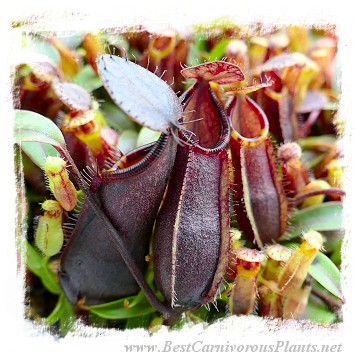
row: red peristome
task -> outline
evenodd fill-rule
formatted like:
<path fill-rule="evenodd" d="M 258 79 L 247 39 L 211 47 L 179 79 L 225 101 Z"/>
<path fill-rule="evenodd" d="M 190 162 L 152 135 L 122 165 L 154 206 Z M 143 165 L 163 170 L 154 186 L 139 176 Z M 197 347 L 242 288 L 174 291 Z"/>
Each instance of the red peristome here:
<path fill-rule="evenodd" d="M 212 81 L 218 84 L 226 84 L 244 80 L 244 74 L 238 66 L 234 64 L 222 61 L 217 61 L 213 62 L 208 62 L 191 67 L 183 69 L 180 73 L 186 78 L 194 78 L 198 80 Z"/>
<path fill-rule="evenodd" d="M 237 258 L 237 266 L 241 266 L 242 267 L 246 270 L 253 270 L 258 267 L 260 267 L 261 262 L 251 262 L 243 260 L 244 259 Z"/>
<path fill-rule="evenodd" d="M 74 129 L 74 133 L 85 134 L 91 134 L 92 132 L 97 130 L 97 123 L 93 120 L 91 120 L 91 121 L 82 125 L 81 125 Z"/>

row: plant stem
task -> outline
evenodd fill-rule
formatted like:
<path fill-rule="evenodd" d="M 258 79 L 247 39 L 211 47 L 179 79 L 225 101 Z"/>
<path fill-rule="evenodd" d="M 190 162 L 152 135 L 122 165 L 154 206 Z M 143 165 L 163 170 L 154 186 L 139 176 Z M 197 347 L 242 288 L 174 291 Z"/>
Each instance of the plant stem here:
<path fill-rule="evenodd" d="M 324 301 L 328 306 L 329 307 L 333 308 L 334 306 L 338 308 L 341 308 L 344 302 L 344 301 L 334 297 L 332 297 L 328 294 L 325 293 L 316 287 L 312 287 L 312 292 Z"/>
<path fill-rule="evenodd" d="M 310 191 L 303 194 L 290 199 L 290 202 L 292 206 L 296 206 L 305 200 L 306 198 L 311 197 L 317 195 L 325 194 L 326 195 L 332 195 L 343 196 L 346 194 L 344 190 L 337 188 L 327 188 L 329 189 L 325 189 Z"/>

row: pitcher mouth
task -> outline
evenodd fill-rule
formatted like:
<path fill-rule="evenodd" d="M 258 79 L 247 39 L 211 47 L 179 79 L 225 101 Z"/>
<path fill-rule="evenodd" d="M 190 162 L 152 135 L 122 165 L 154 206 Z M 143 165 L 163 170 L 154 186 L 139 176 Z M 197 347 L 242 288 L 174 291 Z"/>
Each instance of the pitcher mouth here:
<path fill-rule="evenodd" d="M 168 134 L 162 133 L 157 141 L 150 143 L 138 148 L 133 150 L 123 157 L 114 165 L 114 169 L 108 170 L 101 175 L 105 181 L 110 181 L 111 179 L 124 178 L 130 177 L 144 171 L 146 167 L 150 165 L 156 158 L 160 156 L 166 146 L 167 146 L 169 139 L 171 140 L 171 133 Z"/>
<path fill-rule="evenodd" d="M 231 137 L 235 140 L 242 146 L 251 147 L 256 146 L 263 142 L 268 138 L 269 130 L 269 122 L 265 114 L 259 107 L 256 103 L 246 96 L 245 100 L 257 107 L 257 115 L 261 128 L 258 136 L 252 137 L 248 137 L 243 135 L 233 126 L 232 119 L 233 111 L 237 108 L 236 104 L 232 110 L 231 109 L 230 115 Z"/>
<path fill-rule="evenodd" d="M 202 145 L 197 141 L 193 139 L 194 132 L 185 129 L 179 130 L 180 135 L 184 138 L 183 142 L 208 154 L 216 153 L 223 149 L 225 149 L 229 142 L 231 134 L 231 125 L 228 117 L 218 99 L 216 95 L 208 84 L 208 92 L 212 99 L 213 104 L 217 113 L 220 123 L 220 135 L 218 140 L 215 145 L 211 147 L 207 147 Z M 185 108 L 190 101 L 192 96 L 189 97 L 185 96 L 183 104 Z M 179 124 L 183 125 L 183 118 L 179 118 Z M 203 120 L 203 118 L 200 119 Z"/>

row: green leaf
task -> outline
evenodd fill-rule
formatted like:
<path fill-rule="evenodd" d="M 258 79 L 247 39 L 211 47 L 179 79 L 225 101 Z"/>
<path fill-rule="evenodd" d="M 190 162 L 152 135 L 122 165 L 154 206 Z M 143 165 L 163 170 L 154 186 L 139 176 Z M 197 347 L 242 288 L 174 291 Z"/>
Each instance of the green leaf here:
<path fill-rule="evenodd" d="M 135 131 L 131 130 L 127 130 L 123 132 L 122 132 L 120 136 L 119 135 L 118 145 L 117 145 L 120 150 L 121 151 L 125 154 L 132 150 L 136 148 L 138 133 Z"/>
<path fill-rule="evenodd" d="M 65 297 L 63 294 L 63 311 L 61 315 L 59 320 L 60 326 L 60 331 L 62 336 L 64 336 L 73 329 L 75 323 L 77 319 L 74 313 L 73 307 Z"/>
<path fill-rule="evenodd" d="M 224 56 L 226 48 L 230 42 L 232 40 L 230 39 L 223 39 L 217 43 L 212 49 L 209 54 L 209 61 L 214 61 L 219 60 Z"/>
<path fill-rule="evenodd" d="M 195 39 L 193 43 L 190 46 L 186 62 L 187 66 L 194 66 L 203 62 L 202 54 L 207 50 L 205 35 L 204 34 L 195 34 Z"/>
<path fill-rule="evenodd" d="M 323 135 L 319 136 L 312 136 L 300 139 L 298 141 L 299 144 L 303 150 L 308 149 L 313 149 L 318 147 L 323 146 L 335 145 L 337 140 L 335 136 L 333 135 Z"/>
<path fill-rule="evenodd" d="M 340 299 L 333 294 L 328 290 L 323 287 L 318 281 L 314 280 L 312 282 L 312 291 L 316 296 L 320 297 L 322 301 L 326 302 L 327 301 L 329 306 L 342 306 L 344 302 L 344 300 Z"/>
<path fill-rule="evenodd" d="M 28 269 L 34 273 L 35 275 L 40 276 L 42 268 L 42 264 L 43 258 L 27 240 L 26 242 L 26 262 Z"/>
<path fill-rule="evenodd" d="M 47 56 L 53 63 L 57 65 L 61 63 L 61 58 L 58 50 L 48 42 L 40 41 L 33 39 L 31 39 L 26 43 L 26 47 L 29 46 L 30 50 L 34 51 L 33 52 Z"/>
<path fill-rule="evenodd" d="M 335 314 L 329 310 L 325 304 L 319 299 L 311 294 L 308 303 L 302 317 L 304 319 L 308 319 L 312 321 L 313 322 L 324 325 L 329 325 L 335 322 L 337 318 Z"/>
<path fill-rule="evenodd" d="M 206 320 L 208 316 L 208 310 L 204 307 L 203 307 L 199 308 L 200 309 L 194 311 L 193 314 L 196 317 L 202 320 L 202 321 L 206 321 Z"/>
<path fill-rule="evenodd" d="M 336 101 L 329 101 L 324 108 L 324 110 L 335 111 L 339 109 L 339 103 Z"/>
<path fill-rule="evenodd" d="M 49 269 L 47 264 L 47 260 L 41 256 L 31 244 L 26 240 L 26 262 L 28 269 L 40 278 L 43 284 L 47 290 L 53 294 L 60 294 L 61 290 L 57 279 L 55 274 Z"/>
<path fill-rule="evenodd" d="M 132 301 L 130 301 L 130 306 L 131 308 L 138 304 L 142 301 L 145 302 L 147 301 L 144 293 L 141 289 L 140 292 L 136 295 Z"/>
<path fill-rule="evenodd" d="M 338 242 L 338 243 L 330 257 L 334 264 L 335 264 L 339 266 L 341 264 L 342 260 L 342 241 Z"/>
<path fill-rule="evenodd" d="M 63 314 L 65 310 L 64 301 L 64 295 L 62 294 L 60 294 L 56 305 L 54 309 L 51 313 L 44 321 L 47 325 L 52 325 L 56 323 L 60 319 Z"/>
<path fill-rule="evenodd" d="M 151 318 L 150 314 L 145 315 L 136 317 L 130 318 L 127 320 L 125 328 L 128 329 L 144 328 L 148 328 Z"/>
<path fill-rule="evenodd" d="M 71 33 L 67 35 L 61 34 L 57 34 L 56 37 L 58 39 L 67 47 L 74 50 L 83 42 L 83 34 L 79 33 Z"/>
<path fill-rule="evenodd" d="M 88 317 L 91 326 L 97 328 L 105 328 L 108 326 L 108 322 L 110 322 L 106 319 L 102 318 L 99 316 L 91 312 L 89 312 Z"/>
<path fill-rule="evenodd" d="M 48 268 L 47 261 L 46 259 L 43 259 L 42 264 L 42 268 L 40 277 L 43 284 L 46 288 L 48 290 L 53 294 L 59 294 L 61 293 L 61 289 L 58 282 L 56 275 Z"/>
<path fill-rule="evenodd" d="M 306 168 L 309 170 L 313 168 L 317 165 L 322 162 L 325 158 L 327 154 L 325 153 L 319 153 L 318 151 L 314 150 L 304 150 L 302 156 L 302 160 L 305 164 Z"/>
<path fill-rule="evenodd" d="M 15 123 L 14 138 L 16 143 L 20 144 L 23 142 L 38 142 L 52 145 L 57 148 L 65 148 L 65 141 L 63 136 L 59 128 L 49 119 L 37 113 L 31 111 L 21 110 L 15 110 Z"/>
<path fill-rule="evenodd" d="M 327 256 L 320 252 L 319 252 L 316 257 L 309 269 L 309 274 L 320 284 L 327 290 L 340 299 L 343 299 L 341 288 L 341 278 L 339 269 L 336 266 Z"/>
<path fill-rule="evenodd" d="M 344 239 L 345 231 L 344 229 L 340 230 L 326 231 L 322 232 L 322 234 L 325 239 L 324 246 L 325 252 L 327 253 L 328 257 L 330 253 L 334 252 L 335 249 L 342 243 Z"/>
<path fill-rule="evenodd" d="M 134 317 L 141 316 L 155 312 L 155 309 L 148 303 L 146 299 L 139 304 L 132 307 L 124 307 L 124 302 L 127 300 L 130 304 L 136 297 L 127 297 L 129 298 L 124 298 L 116 301 L 104 304 L 92 306 L 90 307 L 90 311 L 95 314 L 101 317 L 108 319 L 126 319 Z"/>
<path fill-rule="evenodd" d="M 152 130 L 148 128 L 144 127 L 143 126 L 139 132 L 136 145 L 138 147 L 142 146 L 146 144 L 151 143 L 159 139 L 160 133 Z"/>
<path fill-rule="evenodd" d="M 300 244 L 296 242 L 282 242 L 281 244 L 286 247 L 292 251 L 293 251 L 301 246 L 300 245 Z"/>
<path fill-rule="evenodd" d="M 75 83 L 79 85 L 85 89 L 89 92 L 91 92 L 99 88 L 103 85 L 101 79 L 96 74 L 90 65 L 85 65 L 75 77 L 73 80 L 74 82 Z"/>
<path fill-rule="evenodd" d="M 43 166 L 48 156 L 59 156 L 59 154 L 57 150 L 51 145 L 37 142 L 23 142 L 21 145 L 22 150 L 26 153 L 31 160 L 38 166 L 43 169 Z"/>
<path fill-rule="evenodd" d="M 285 234 L 279 240 L 287 240 L 299 236 L 303 232 L 311 229 L 322 232 L 323 231 L 328 231 L 337 230 L 343 228 L 343 222 L 342 218 L 343 212 L 343 207 L 341 202 L 327 202 L 316 206 L 312 206 L 295 212 L 291 218 L 289 228 Z"/>
<path fill-rule="evenodd" d="M 103 103 L 102 104 L 100 109 L 105 118 L 108 125 L 112 128 L 120 132 L 124 131 L 125 130 L 134 130 L 138 127 L 137 126 L 133 121 L 129 119 L 127 115 L 115 105 L 107 101 Z"/>
<path fill-rule="evenodd" d="M 108 43 L 116 47 L 117 48 L 124 48 L 127 53 L 130 46 L 130 45 L 128 41 L 124 36 L 112 33 L 111 33 L 105 32 L 107 33 L 101 33 L 102 38 L 101 39 L 103 43 Z"/>

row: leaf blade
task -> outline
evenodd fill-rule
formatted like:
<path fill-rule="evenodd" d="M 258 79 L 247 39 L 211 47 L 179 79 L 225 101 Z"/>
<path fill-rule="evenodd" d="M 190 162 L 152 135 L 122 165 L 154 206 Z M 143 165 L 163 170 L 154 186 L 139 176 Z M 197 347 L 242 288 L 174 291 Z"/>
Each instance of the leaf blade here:
<path fill-rule="evenodd" d="M 136 131 L 130 130 L 124 130 L 119 137 L 118 144 L 117 146 L 122 153 L 126 154 L 137 147 L 137 142 L 138 134 Z"/>
<path fill-rule="evenodd" d="M 29 270 L 34 274 L 38 276 L 41 280 L 46 289 L 53 294 L 58 295 L 61 293 L 61 288 L 60 290 L 59 284 L 54 273 L 50 271 L 47 265 L 47 260 L 42 257 L 30 243 L 26 240 L 26 263 Z"/>
<path fill-rule="evenodd" d="M 305 310 L 302 317 L 304 319 L 309 319 L 310 321 L 324 325 L 330 325 L 336 322 L 336 316 L 333 312 L 329 311 L 325 305 L 318 302 L 316 298 L 315 297 L 311 295 Z"/>
<path fill-rule="evenodd" d="M 35 249 L 27 240 L 26 242 L 26 262 L 28 269 L 34 273 L 35 275 L 39 276 L 42 268 L 42 262 L 43 258 L 41 256 Z"/>
<path fill-rule="evenodd" d="M 36 165 L 43 169 L 44 164 L 48 156 L 59 156 L 58 152 L 52 145 L 43 143 L 35 142 L 23 142 L 21 145 L 22 149 Z"/>
<path fill-rule="evenodd" d="M 210 61 L 214 61 L 221 60 L 229 43 L 231 42 L 231 39 L 227 38 L 228 39 L 223 39 L 216 44 L 212 49 L 209 54 L 209 56 L 208 60 Z"/>
<path fill-rule="evenodd" d="M 43 284 L 47 289 L 49 291 L 53 294 L 57 295 L 61 293 L 61 289 L 59 285 L 59 283 L 55 274 L 48 268 L 46 259 L 43 259 L 42 264 L 42 268 L 41 275 L 40 277 Z"/>
<path fill-rule="evenodd" d="M 340 299 L 344 299 L 341 290 L 341 279 L 340 272 L 333 262 L 323 253 L 319 252 L 316 257 L 309 269 L 309 274 L 320 284 L 326 289 L 334 295 Z"/>
<path fill-rule="evenodd" d="M 54 325 L 60 319 L 63 314 L 65 309 L 64 304 L 64 298 L 62 293 L 59 297 L 56 305 L 52 312 L 51 311 L 50 315 L 45 318 L 44 322 L 48 325 Z"/>
<path fill-rule="evenodd" d="M 152 313 L 156 311 L 150 304 L 146 303 L 147 304 L 138 305 L 131 308 L 120 308 L 112 310 L 103 310 L 91 309 L 92 312 L 100 316 L 101 317 L 108 319 L 125 319 L 142 316 Z"/>
<path fill-rule="evenodd" d="M 99 88 L 103 85 L 101 80 L 96 74 L 90 65 L 85 65 L 81 70 L 74 78 L 74 83 L 82 87 L 89 92 L 91 92 Z"/>
<path fill-rule="evenodd" d="M 129 304 L 135 300 L 135 296 L 132 297 L 124 298 L 111 302 L 104 304 L 91 306 L 90 309 L 91 312 L 101 317 L 108 319 L 126 319 L 145 315 L 156 311 L 145 299 L 138 304 L 131 307 L 129 307 Z M 129 301 L 128 302 L 128 307 L 125 307 L 125 301 Z"/>
<path fill-rule="evenodd" d="M 20 144 L 23 142 L 38 142 L 52 145 L 57 148 L 65 148 L 65 141 L 63 136 L 59 128 L 49 119 L 37 113 L 25 110 L 16 110 L 15 115 L 14 138 L 16 143 Z"/>
<path fill-rule="evenodd" d="M 279 239 L 282 240 L 287 240 L 299 236 L 305 231 L 311 229 L 322 232 L 323 231 L 329 231 L 341 229 L 343 228 L 343 222 L 342 218 L 343 214 L 343 207 L 341 202 L 327 202 L 319 205 L 306 208 L 298 211 L 291 217 L 289 230 Z"/>

